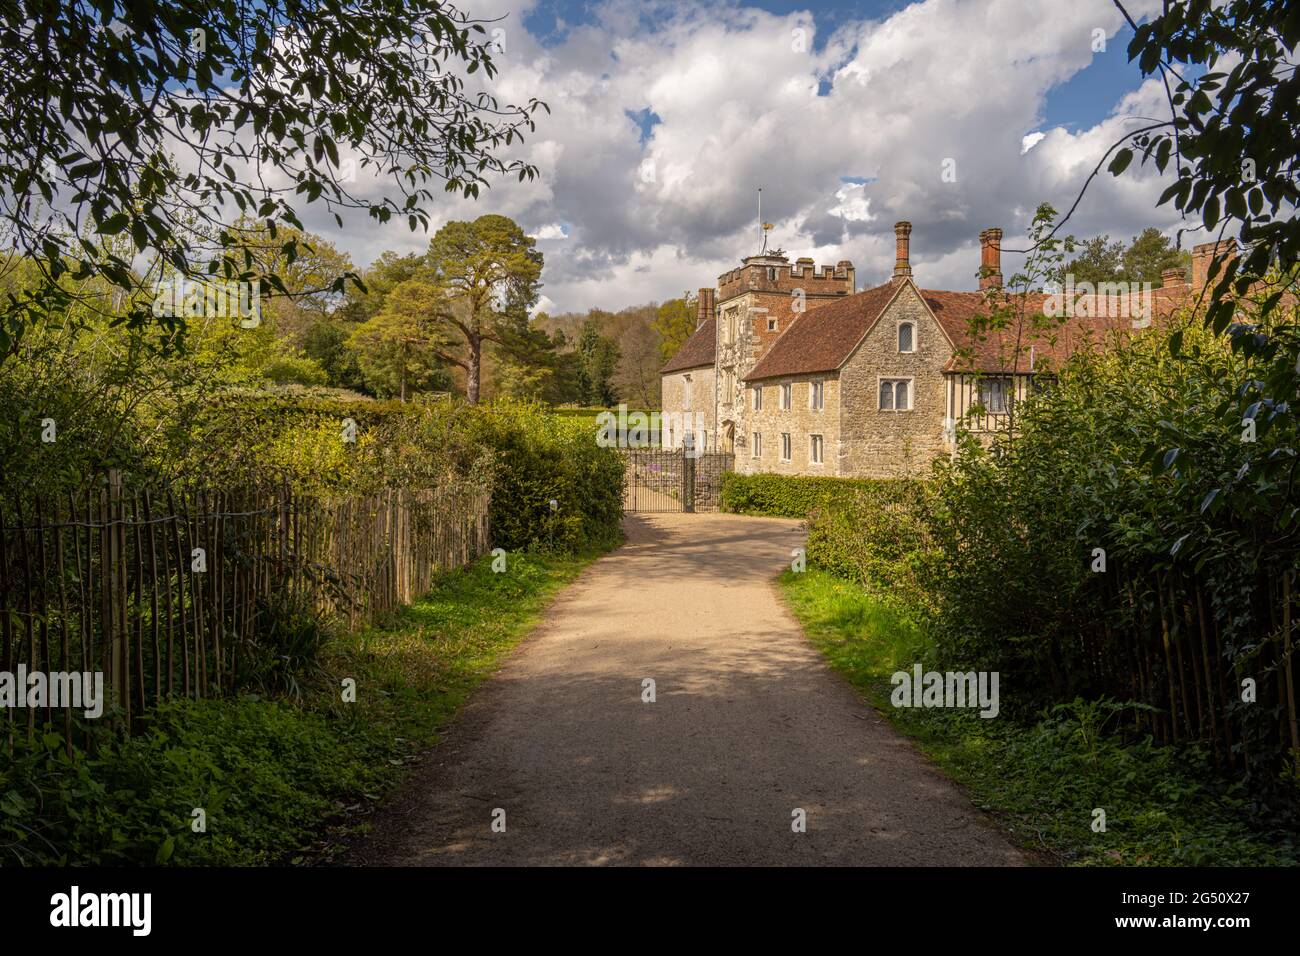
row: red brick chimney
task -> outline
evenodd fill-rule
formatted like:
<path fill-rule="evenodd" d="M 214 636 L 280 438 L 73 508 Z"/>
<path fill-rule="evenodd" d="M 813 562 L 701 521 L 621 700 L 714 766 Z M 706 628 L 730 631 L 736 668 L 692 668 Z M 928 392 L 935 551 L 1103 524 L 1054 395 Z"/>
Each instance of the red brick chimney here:
<path fill-rule="evenodd" d="M 1002 230 L 998 228 L 990 228 L 982 231 L 979 235 L 981 247 L 981 262 L 979 280 L 980 291 L 991 288 L 1001 288 L 1003 284 L 1003 278 L 1000 266 L 1000 245 L 1002 237 Z"/>
<path fill-rule="evenodd" d="M 1182 267 L 1162 269 L 1161 276 L 1161 284 L 1163 288 L 1185 285 L 1185 275 Z"/>
<path fill-rule="evenodd" d="M 711 288 L 700 288 L 697 294 L 697 329 L 715 316 L 715 290 Z"/>
<path fill-rule="evenodd" d="M 1208 280 L 1208 272 L 1212 261 L 1217 255 L 1225 260 L 1235 257 L 1237 250 L 1237 244 L 1235 238 L 1212 243 L 1206 243 L 1195 246 L 1192 251 L 1192 290 L 1198 294 L 1205 286 Z M 1222 266 L 1215 277 L 1216 284 L 1223 274 Z"/>
<path fill-rule="evenodd" d="M 913 275 L 909 260 L 909 238 L 912 227 L 909 221 L 900 221 L 895 224 L 894 228 L 896 240 L 896 262 L 893 272 L 893 279 L 899 279 Z"/>

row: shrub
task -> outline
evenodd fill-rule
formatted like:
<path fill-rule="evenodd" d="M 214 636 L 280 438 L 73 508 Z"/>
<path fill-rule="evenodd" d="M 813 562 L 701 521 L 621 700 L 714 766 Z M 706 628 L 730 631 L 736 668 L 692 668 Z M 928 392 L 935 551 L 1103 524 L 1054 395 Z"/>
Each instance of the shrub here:
<path fill-rule="evenodd" d="M 932 487 L 922 481 L 881 481 L 854 491 L 851 497 L 835 500 L 812 511 L 808 520 L 807 561 L 857 583 L 878 597 L 922 607 L 928 604 L 928 587 L 936 563 L 941 559 L 929 529 L 935 503 Z"/>
<path fill-rule="evenodd" d="M 536 405 L 500 401 L 480 408 L 471 425 L 473 435 L 494 452 L 491 515 L 493 543 L 508 550 L 548 550 L 571 551 L 612 545 L 620 534 L 625 476 L 624 459 L 615 449 L 597 446 L 595 429 L 586 422 L 549 415 Z"/>
<path fill-rule="evenodd" d="M 745 475 L 729 472 L 723 479 L 720 497 L 720 509 L 731 513 L 794 518 L 805 518 L 812 512 L 834 503 L 849 503 L 859 491 L 871 492 L 896 485 L 901 479 L 850 479 L 846 478 L 765 474 Z"/>

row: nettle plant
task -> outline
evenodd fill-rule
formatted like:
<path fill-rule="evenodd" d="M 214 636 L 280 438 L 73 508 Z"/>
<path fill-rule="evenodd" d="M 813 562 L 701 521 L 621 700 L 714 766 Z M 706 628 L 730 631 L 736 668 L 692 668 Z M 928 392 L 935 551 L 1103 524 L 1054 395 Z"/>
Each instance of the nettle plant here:
<path fill-rule="evenodd" d="M 277 271 L 258 274 L 236 218 L 251 217 L 276 240 L 278 224 L 301 230 L 300 205 L 321 202 L 342 227 L 344 211 L 362 211 L 378 223 L 405 217 L 411 229 L 427 226 L 436 188 L 476 198 L 495 176 L 535 177 L 535 166 L 501 155 L 535 128 L 534 115 L 545 104 L 501 105 L 485 85 L 497 71 L 492 54 L 497 47 L 482 23 L 439 0 L 145 0 L 15 1 L 0 11 L 0 32 L 7 55 L 0 73 L 0 97 L 8 106 L 0 122 L 0 222 L 8 227 L 14 256 L 37 264 L 43 281 L 31 291 L 7 293 L 0 303 L 0 358 L 10 354 L 27 325 L 76 294 L 67 285 L 96 276 L 129 294 L 141 287 L 135 261 L 151 257 L 178 274 L 262 282 L 264 294 L 289 294 Z M 125 319 L 134 326 L 182 324 L 184 318 L 155 315 L 136 300 Z M 284 257 L 292 264 L 299 242 L 296 233 L 282 237 Z M 332 281 L 335 293 L 357 278 L 349 272 Z M 382 191 L 358 188 L 376 179 Z"/>

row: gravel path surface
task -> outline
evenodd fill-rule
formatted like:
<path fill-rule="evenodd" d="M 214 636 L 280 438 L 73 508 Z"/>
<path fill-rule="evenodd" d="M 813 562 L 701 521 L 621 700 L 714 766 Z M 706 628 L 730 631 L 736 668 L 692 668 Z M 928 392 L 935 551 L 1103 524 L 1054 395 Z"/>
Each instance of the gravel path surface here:
<path fill-rule="evenodd" d="M 1013 865 L 1031 862 L 822 661 L 782 603 L 773 580 L 803 539 L 797 522 L 723 515 L 629 515 L 627 544 L 589 567 L 547 610 L 543 623 L 478 692 L 403 788 L 377 814 L 374 830 L 348 856 L 351 864 L 444 865 Z M 792 811 L 806 810 L 807 832 L 792 832 Z M 643 703 L 643 679 L 654 679 L 656 701 Z M 505 832 L 492 832 L 493 810 L 505 810 Z"/>

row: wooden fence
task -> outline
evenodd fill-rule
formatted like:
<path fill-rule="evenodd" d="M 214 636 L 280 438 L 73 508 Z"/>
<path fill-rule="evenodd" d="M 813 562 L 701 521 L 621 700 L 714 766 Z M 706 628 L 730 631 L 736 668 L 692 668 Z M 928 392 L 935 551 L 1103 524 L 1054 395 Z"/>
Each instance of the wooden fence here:
<path fill-rule="evenodd" d="M 125 492 L 114 473 L 104 488 L 81 497 L 0 507 L 0 669 L 14 675 L 21 664 L 29 672 L 102 672 L 109 705 L 126 728 L 155 702 L 174 695 L 199 698 L 233 693 L 247 672 L 244 656 L 257 648 L 277 604 L 288 602 L 358 626 L 428 590 L 436 572 L 467 564 L 488 549 L 488 493 L 480 487 L 458 482 L 439 489 L 390 491 L 370 498 L 339 500 L 299 497 L 285 488 L 227 492 L 174 490 L 163 494 Z M 47 703 L 42 713 L 26 708 L 28 734 L 42 721 L 55 723 L 59 712 Z M 63 707 L 61 719 L 69 747 L 75 734 L 72 708 Z M 4 708 L 5 738 L 20 712 Z"/>

